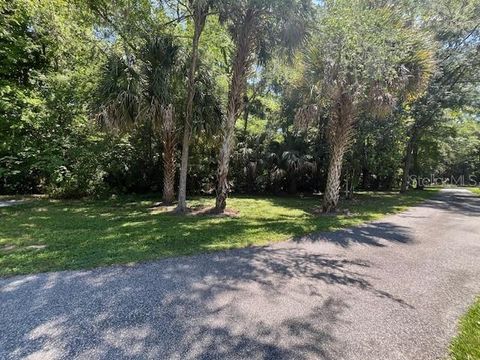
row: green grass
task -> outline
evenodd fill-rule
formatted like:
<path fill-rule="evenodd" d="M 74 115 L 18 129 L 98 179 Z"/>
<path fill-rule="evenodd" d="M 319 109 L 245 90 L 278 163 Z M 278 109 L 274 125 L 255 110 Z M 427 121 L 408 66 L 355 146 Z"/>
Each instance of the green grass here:
<path fill-rule="evenodd" d="M 5 276 L 57 270 L 88 268 L 112 264 L 137 262 L 171 256 L 183 255 L 266 244 L 317 231 L 328 231 L 359 224 L 368 221 L 378 219 L 384 215 L 400 211 L 433 195 L 436 190 L 428 190 L 400 195 L 396 193 L 365 193 L 357 195 L 355 199 L 343 202 L 341 207 L 350 209 L 351 215 L 317 216 L 312 210 L 320 204 L 320 198 L 256 197 L 233 197 L 229 199 L 228 206 L 238 211 L 238 217 L 190 216 L 180 216 L 170 213 L 155 213 L 150 209 L 155 199 L 144 197 L 125 197 L 113 200 L 65 201 L 42 199 L 32 199 L 26 203 L 17 206 L 0 208 L 0 276 Z M 191 201 L 190 206 L 213 205 L 214 198 L 199 198 Z"/>
<path fill-rule="evenodd" d="M 460 322 L 459 330 L 459 334 L 454 338 L 450 347 L 450 360 L 476 360 L 480 359 L 480 298 L 477 298 L 475 303 L 463 317 Z"/>
<path fill-rule="evenodd" d="M 480 195 L 480 187 L 473 187 L 468 189 L 473 192 L 475 194 Z"/>

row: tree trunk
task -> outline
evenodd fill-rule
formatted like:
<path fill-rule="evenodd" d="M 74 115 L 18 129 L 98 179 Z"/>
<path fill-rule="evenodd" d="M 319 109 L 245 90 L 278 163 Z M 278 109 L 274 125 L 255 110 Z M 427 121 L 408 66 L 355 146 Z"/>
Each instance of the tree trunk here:
<path fill-rule="evenodd" d="M 407 144 L 405 157 L 404 164 L 402 181 L 401 186 L 400 193 L 404 193 L 407 191 L 409 183 L 410 173 L 410 169 L 412 165 L 413 159 L 413 151 L 417 137 L 417 133 L 415 129 L 412 129 L 412 132 L 409 140 Z"/>
<path fill-rule="evenodd" d="M 192 44 L 191 64 L 190 65 L 188 81 L 187 98 L 182 148 L 179 186 L 178 195 L 178 203 L 176 211 L 181 213 L 185 213 L 187 208 L 186 199 L 186 190 L 188 170 L 189 148 L 192 135 L 192 125 L 193 103 L 195 92 L 195 80 L 197 64 L 199 40 L 205 24 L 206 18 L 206 11 L 202 13 L 199 13 L 195 20 L 195 26 Z"/>
<path fill-rule="evenodd" d="M 368 168 L 364 167 L 362 171 L 362 189 L 365 190 L 369 190 L 370 188 L 370 172 Z"/>
<path fill-rule="evenodd" d="M 244 119 L 243 117 L 244 123 L 243 133 L 245 144 L 245 148 L 247 147 L 246 143 L 247 137 L 248 124 L 249 112 L 249 108 L 248 106 L 249 100 L 247 96 L 245 96 L 244 100 L 243 111 Z"/>
<path fill-rule="evenodd" d="M 216 200 L 215 211 L 221 213 L 225 210 L 229 187 L 228 180 L 229 162 L 234 139 L 234 132 L 236 120 L 242 110 L 243 100 L 243 94 L 245 93 L 246 85 L 247 73 L 251 64 L 251 58 L 250 54 L 253 41 L 253 34 L 255 15 L 252 11 L 247 11 L 244 21 L 239 33 L 236 38 L 236 47 L 235 54 L 232 65 L 232 75 L 229 89 L 227 113 L 223 123 L 222 132 L 222 144 L 220 150 L 218 164 L 217 179 Z"/>
<path fill-rule="evenodd" d="M 422 176 L 420 167 L 419 158 L 419 142 L 415 141 L 412 151 L 412 160 L 413 168 L 412 166 L 413 173 L 416 178 L 416 187 L 414 187 L 418 190 L 424 190 L 424 185 L 421 180 Z"/>
<path fill-rule="evenodd" d="M 335 211 L 338 205 L 340 195 L 341 179 L 342 167 L 343 159 L 346 149 L 346 143 L 334 143 L 332 146 L 332 151 L 330 159 L 326 187 L 324 196 L 323 207 L 323 211 L 327 213 Z"/>
<path fill-rule="evenodd" d="M 352 171 L 349 179 L 348 175 L 346 178 L 346 199 L 350 200 L 353 199 L 354 190 L 355 176 L 355 168 L 352 168 Z"/>
<path fill-rule="evenodd" d="M 220 213 L 224 211 L 226 207 L 226 201 L 228 194 L 229 187 L 228 184 L 228 175 L 230 155 L 233 142 L 235 119 L 234 111 L 229 111 L 223 133 L 223 140 L 220 152 L 218 165 L 217 182 L 217 193 L 215 210 Z"/>
<path fill-rule="evenodd" d="M 354 115 L 355 109 L 352 97 L 346 92 L 341 92 L 338 98 L 335 111 L 329 125 L 329 140 L 331 148 L 330 159 L 326 185 L 323 203 L 323 211 L 327 213 L 335 211 L 338 205 L 340 193 L 342 166 L 344 155 L 348 148 L 351 141 L 353 130 Z"/>
<path fill-rule="evenodd" d="M 243 114 L 244 125 L 243 132 L 243 136 L 244 146 L 243 150 L 244 172 L 243 170 L 245 184 L 245 188 L 246 192 L 251 192 L 251 188 L 249 172 L 248 168 L 249 160 L 250 160 L 248 155 L 247 154 L 248 149 L 247 136 L 248 119 L 249 115 L 248 102 L 248 97 L 246 96 L 244 97 Z"/>
<path fill-rule="evenodd" d="M 174 188 L 175 180 L 175 155 L 176 139 L 173 107 L 171 104 L 162 108 L 162 134 L 163 152 L 162 156 L 164 169 L 163 174 L 163 199 L 164 204 L 172 204 L 175 198 Z"/>
<path fill-rule="evenodd" d="M 177 206 L 176 211 L 180 213 L 185 213 L 187 209 L 186 198 L 186 188 L 188 169 L 189 149 L 192 133 L 190 126 L 186 124 L 186 119 L 185 121 L 185 127 L 183 136 L 181 161 L 180 174 L 178 194 L 178 202 Z"/>

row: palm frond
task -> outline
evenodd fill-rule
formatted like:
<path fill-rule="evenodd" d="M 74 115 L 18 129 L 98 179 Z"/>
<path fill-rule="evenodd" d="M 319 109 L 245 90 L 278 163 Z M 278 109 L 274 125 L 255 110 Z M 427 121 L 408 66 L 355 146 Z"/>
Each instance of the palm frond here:
<path fill-rule="evenodd" d="M 137 72 L 133 66 L 134 64 L 131 60 L 113 53 L 108 59 L 101 76 L 100 84 L 97 90 L 96 98 L 98 99 L 96 103 L 96 118 L 101 125 L 107 128 L 112 129 L 122 130 L 131 126 L 137 117 L 139 109 L 139 77 Z"/>

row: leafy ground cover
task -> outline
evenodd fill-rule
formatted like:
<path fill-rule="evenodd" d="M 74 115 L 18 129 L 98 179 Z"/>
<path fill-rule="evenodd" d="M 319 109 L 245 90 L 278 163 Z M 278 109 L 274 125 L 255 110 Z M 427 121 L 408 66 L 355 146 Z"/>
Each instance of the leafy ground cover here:
<path fill-rule="evenodd" d="M 57 270 L 89 268 L 104 265 L 137 262 L 171 256 L 185 255 L 265 244 L 319 231 L 328 231 L 360 224 L 404 209 L 434 195 L 436 190 L 425 190 L 401 195 L 392 192 L 376 193 L 360 193 L 352 200 L 345 200 L 342 204 L 347 211 L 334 216 L 318 215 L 317 210 L 321 202 L 318 197 L 301 198 L 295 197 L 233 197 L 228 201 L 236 215 L 232 217 L 218 217 L 210 215 L 181 216 L 153 207 L 157 198 L 132 196 L 106 200 L 51 200 L 43 198 L 32 198 L 21 204 L 8 207 L 0 207 L 0 276 L 5 276 Z M 194 207 L 211 206 L 214 202 L 213 198 L 202 197 L 191 200 L 189 205 Z"/>

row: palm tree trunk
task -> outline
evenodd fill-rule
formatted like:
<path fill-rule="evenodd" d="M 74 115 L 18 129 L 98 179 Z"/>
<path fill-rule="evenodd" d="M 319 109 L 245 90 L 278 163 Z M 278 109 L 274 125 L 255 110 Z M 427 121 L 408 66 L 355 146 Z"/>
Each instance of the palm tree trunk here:
<path fill-rule="evenodd" d="M 173 157 L 169 156 L 164 153 L 163 159 L 164 169 L 163 193 L 162 201 L 166 205 L 170 205 L 174 202 L 175 198 L 174 188 L 175 170 L 175 162 Z"/>
<path fill-rule="evenodd" d="M 251 58 L 250 54 L 253 41 L 253 35 L 255 16 L 254 12 L 248 11 L 245 17 L 243 25 L 240 32 L 237 36 L 236 45 L 236 50 L 232 66 L 232 76 L 229 91 L 227 113 L 223 123 L 222 134 L 222 144 L 220 150 L 218 163 L 217 178 L 216 200 L 215 211 L 221 213 L 225 210 L 229 187 L 228 182 L 229 163 L 234 139 L 234 132 L 236 120 L 242 110 L 243 102 L 243 94 L 245 94 L 247 73 L 251 64 Z"/>
<path fill-rule="evenodd" d="M 206 18 L 206 12 L 200 13 L 195 18 L 195 26 L 192 44 L 191 64 L 190 65 L 188 82 L 187 99 L 182 149 L 179 186 L 178 197 L 178 203 L 176 211 L 184 214 L 187 208 L 186 199 L 186 190 L 188 170 L 189 148 L 192 135 L 192 123 L 193 103 L 195 92 L 195 79 L 197 64 L 199 40 L 205 24 Z"/>
<path fill-rule="evenodd" d="M 335 211 L 338 205 L 340 193 L 342 166 L 344 155 L 350 145 L 353 131 L 354 115 L 355 109 L 352 98 L 346 93 L 340 93 L 335 112 L 329 126 L 329 139 L 331 150 L 328 174 L 323 203 L 323 211 L 327 213 Z"/>
<path fill-rule="evenodd" d="M 324 196 L 323 207 L 323 211 L 327 213 L 335 211 L 338 205 L 340 195 L 341 179 L 342 167 L 343 159 L 346 149 L 346 143 L 334 143 L 332 146 L 332 151 L 330 159 L 326 187 Z"/>
<path fill-rule="evenodd" d="M 182 150 L 181 161 L 180 174 L 178 194 L 178 202 L 177 206 L 176 211 L 180 213 L 185 213 L 187 209 L 186 198 L 186 187 L 188 171 L 189 148 L 191 139 L 192 131 L 189 125 L 188 127 L 185 120 L 185 126 L 182 144 Z"/>
<path fill-rule="evenodd" d="M 243 170 L 245 186 L 246 191 L 249 192 L 251 191 L 250 187 L 251 188 L 249 180 L 249 175 L 248 168 L 249 158 L 247 155 L 248 147 L 247 136 L 248 120 L 249 116 L 248 101 L 248 97 L 246 96 L 244 97 L 243 114 L 244 125 L 243 132 L 243 140 L 244 144 L 243 153 L 243 163 L 244 161 L 243 167 L 244 165 Z"/>
<path fill-rule="evenodd" d="M 162 115 L 163 119 L 162 126 L 162 134 L 163 152 L 162 156 L 163 162 L 163 202 L 166 204 L 172 204 L 175 198 L 174 186 L 175 182 L 175 172 L 176 168 L 175 159 L 175 154 L 176 140 L 173 107 L 171 104 L 165 107 L 162 107 Z"/>
<path fill-rule="evenodd" d="M 229 109 L 223 133 L 223 140 L 219 155 L 217 179 L 217 193 L 215 210 L 220 213 L 224 211 L 226 207 L 226 201 L 228 194 L 229 187 L 228 184 L 228 180 L 229 162 L 233 143 L 235 120 L 235 115 L 234 111 Z"/>

